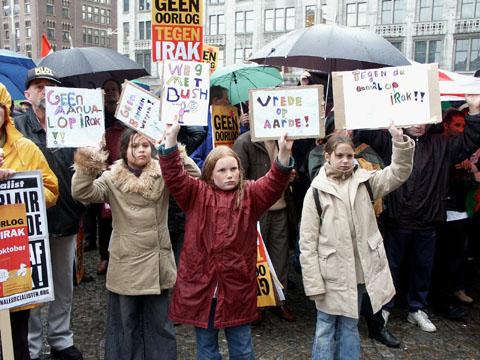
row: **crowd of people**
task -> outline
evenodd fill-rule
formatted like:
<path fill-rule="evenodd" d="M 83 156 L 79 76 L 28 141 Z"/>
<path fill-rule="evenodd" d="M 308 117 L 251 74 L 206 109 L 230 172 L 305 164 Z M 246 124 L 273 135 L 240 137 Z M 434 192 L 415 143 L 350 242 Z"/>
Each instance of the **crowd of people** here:
<path fill-rule="evenodd" d="M 444 112 L 444 121 L 438 125 L 419 125 L 401 129 L 348 131 L 335 128 L 333 104 L 327 104 L 326 138 L 290 141 L 287 132 L 276 141 L 251 142 L 248 107 L 241 108 L 241 133 L 232 147 L 213 146 L 210 113 L 208 128 L 167 123 L 164 137 L 156 142 L 123 125 L 114 116 L 122 87 L 114 78 L 103 83 L 106 137 L 98 147 L 48 149 L 46 142 L 45 87 L 61 85 L 53 71 L 43 66 L 29 70 L 25 83 L 25 109 L 15 115 L 7 89 L 0 83 L 0 180 L 6 180 L 17 172 L 34 169 L 43 172 L 55 300 L 45 304 L 47 317 L 42 323 L 41 306 L 11 309 L 15 360 L 39 359 L 42 354 L 44 321 L 53 358 L 78 360 L 84 358 L 74 344 L 70 325 L 76 240 L 81 225 L 85 233 L 85 248 L 99 248 L 98 275 L 106 274 L 108 298 L 105 359 L 177 359 L 174 323 L 194 325 L 198 359 L 219 359 L 218 331 L 224 328 L 230 359 L 254 359 L 251 325 L 262 320 L 264 310 L 257 308 L 256 258 L 257 254 L 257 221 L 273 266 L 288 299 L 269 309 L 288 322 L 296 321 L 295 311 L 288 303 L 290 267 L 302 274 L 304 292 L 315 304 L 317 310 L 312 359 L 360 359 L 359 316 L 365 315 L 370 337 L 388 346 L 397 348 L 401 341 L 387 327 L 389 316 L 397 302 L 405 302 L 409 310 L 407 320 L 427 332 L 437 331 L 428 314 L 431 308 L 449 319 L 463 319 L 471 302 L 466 274 L 467 257 L 480 261 L 479 246 L 473 242 L 480 224 L 480 95 L 466 95 L 466 104 Z M 229 105 L 228 90 L 215 85 L 210 90 L 210 106 Z M 299 85 L 308 86 L 315 81 L 307 71 L 300 78 Z"/>

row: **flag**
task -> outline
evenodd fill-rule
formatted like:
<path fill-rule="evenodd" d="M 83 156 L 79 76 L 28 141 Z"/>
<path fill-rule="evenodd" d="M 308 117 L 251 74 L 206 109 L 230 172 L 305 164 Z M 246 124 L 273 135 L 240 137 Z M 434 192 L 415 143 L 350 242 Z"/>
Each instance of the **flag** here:
<path fill-rule="evenodd" d="M 42 35 L 41 44 L 41 56 L 42 58 L 54 52 L 52 46 L 48 40 L 47 36 L 43 33 Z"/>

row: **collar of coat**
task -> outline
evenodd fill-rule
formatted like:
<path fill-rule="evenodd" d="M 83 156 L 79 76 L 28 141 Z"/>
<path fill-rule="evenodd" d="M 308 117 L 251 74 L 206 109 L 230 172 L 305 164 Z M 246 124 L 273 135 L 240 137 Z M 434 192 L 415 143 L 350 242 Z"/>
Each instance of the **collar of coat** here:
<path fill-rule="evenodd" d="M 127 193 L 133 193 L 138 194 L 148 200 L 155 201 L 159 199 L 162 193 L 158 191 L 154 191 L 154 186 L 157 179 L 161 177 L 161 170 L 158 161 L 152 158 L 152 159 L 145 167 L 139 177 L 136 177 L 126 166 L 122 159 L 118 160 L 112 165 L 111 170 L 113 184 L 122 192 Z"/>
<path fill-rule="evenodd" d="M 328 193 L 340 198 L 340 197 L 336 188 L 336 184 L 328 179 L 324 166 L 323 165 L 318 174 L 314 179 L 311 184 L 312 187 L 316 188 L 321 191 Z M 368 181 L 376 171 L 368 171 L 357 166 L 356 167 L 352 175 L 349 179 L 354 182 L 355 182 L 356 186 L 349 187 L 355 189 L 355 194 L 359 184 Z M 350 194 L 350 195 L 354 197 L 354 194 Z"/>

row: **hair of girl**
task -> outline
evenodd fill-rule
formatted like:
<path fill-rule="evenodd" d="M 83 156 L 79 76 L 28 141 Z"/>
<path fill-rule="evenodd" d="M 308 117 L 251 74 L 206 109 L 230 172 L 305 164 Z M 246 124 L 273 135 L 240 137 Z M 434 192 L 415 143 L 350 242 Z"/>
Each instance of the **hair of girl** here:
<path fill-rule="evenodd" d="M 324 151 L 329 154 L 332 154 L 336 149 L 338 145 L 343 144 L 347 144 L 351 146 L 352 150 L 356 149 L 350 137 L 344 135 L 338 134 L 333 133 L 327 137 L 327 140 L 324 146 Z"/>
<path fill-rule="evenodd" d="M 244 171 L 241 165 L 241 162 L 237 154 L 230 148 L 226 146 L 218 146 L 211 151 L 206 158 L 203 165 L 201 177 L 200 179 L 204 181 L 210 185 L 214 185 L 212 178 L 214 169 L 217 161 L 224 157 L 230 156 L 236 159 L 239 169 L 240 174 L 239 179 L 239 183 L 236 192 L 235 209 L 239 209 L 242 201 L 243 200 L 245 184 Z"/>
<path fill-rule="evenodd" d="M 128 128 L 123 131 L 123 132 L 120 139 L 120 158 L 125 162 L 123 163 L 128 164 L 127 155 L 128 148 L 130 141 L 134 141 L 136 139 L 135 138 L 143 136 L 143 135 L 132 129 Z M 151 150 L 151 154 L 152 158 L 156 158 L 157 151 L 152 143 L 149 141 L 150 146 Z M 135 157 L 133 153 L 133 146 L 132 148 L 132 157 L 136 158 Z"/>

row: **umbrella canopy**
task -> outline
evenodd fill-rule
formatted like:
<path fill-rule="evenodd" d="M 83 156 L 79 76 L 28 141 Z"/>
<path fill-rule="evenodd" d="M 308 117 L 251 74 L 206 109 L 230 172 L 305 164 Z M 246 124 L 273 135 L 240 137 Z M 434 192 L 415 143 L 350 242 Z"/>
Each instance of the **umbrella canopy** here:
<path fill-rule="evenodd" d="M 357 28 L 350 28 L 334 25 L 321 24 L 292 31 L 276 39 L 253 54 L 250 60 L 259 63 L 280 66 L 289 66 L 322 71 L 326 72 L 376 68 L 387 66 L 396 66 L 409 65 L 409 62 L 398 49 L 382 37 L 372 32 Z"/>
<path fill-rule="evenodd" d="M 9 51 L 0 49 L 0 83 L 4 84 L 13 99 L 24 99 L 24 87 L 27 71 L 36 66 L 32 59 L 24 55 Z"/>
<path fill-rule="evenodd" d="M 234 105 L 243 102 L 248 101 L 249 97 L 249 89 L 256 88 L 264 88 L 275 87 L 283 82 L 283 78 L 278 69 L 272 67 L 253 64 L 244 64 L 240 65 L 235 65 L 219 68 L 212 75 L 210 81 L 210 86 L 221 86 L 225 88 L 229 91 L 229 97 L 230 103 Z"/>
<path fill-rule="evenodd" d="M 99 87 L 107 80 L 112 78 L 121 83 L 126 79 L 130 80 L 149 75 L 145 69 L 125 56 L 112 49 L 99 47 L 87 47 L 85 48 L 75 48 L 57 51 L 47 56 L 40 62 L 39 66 L 46 66 L 54 70 L 58 77 L 64 85 L 87 88 L 95 88 Z"/>

